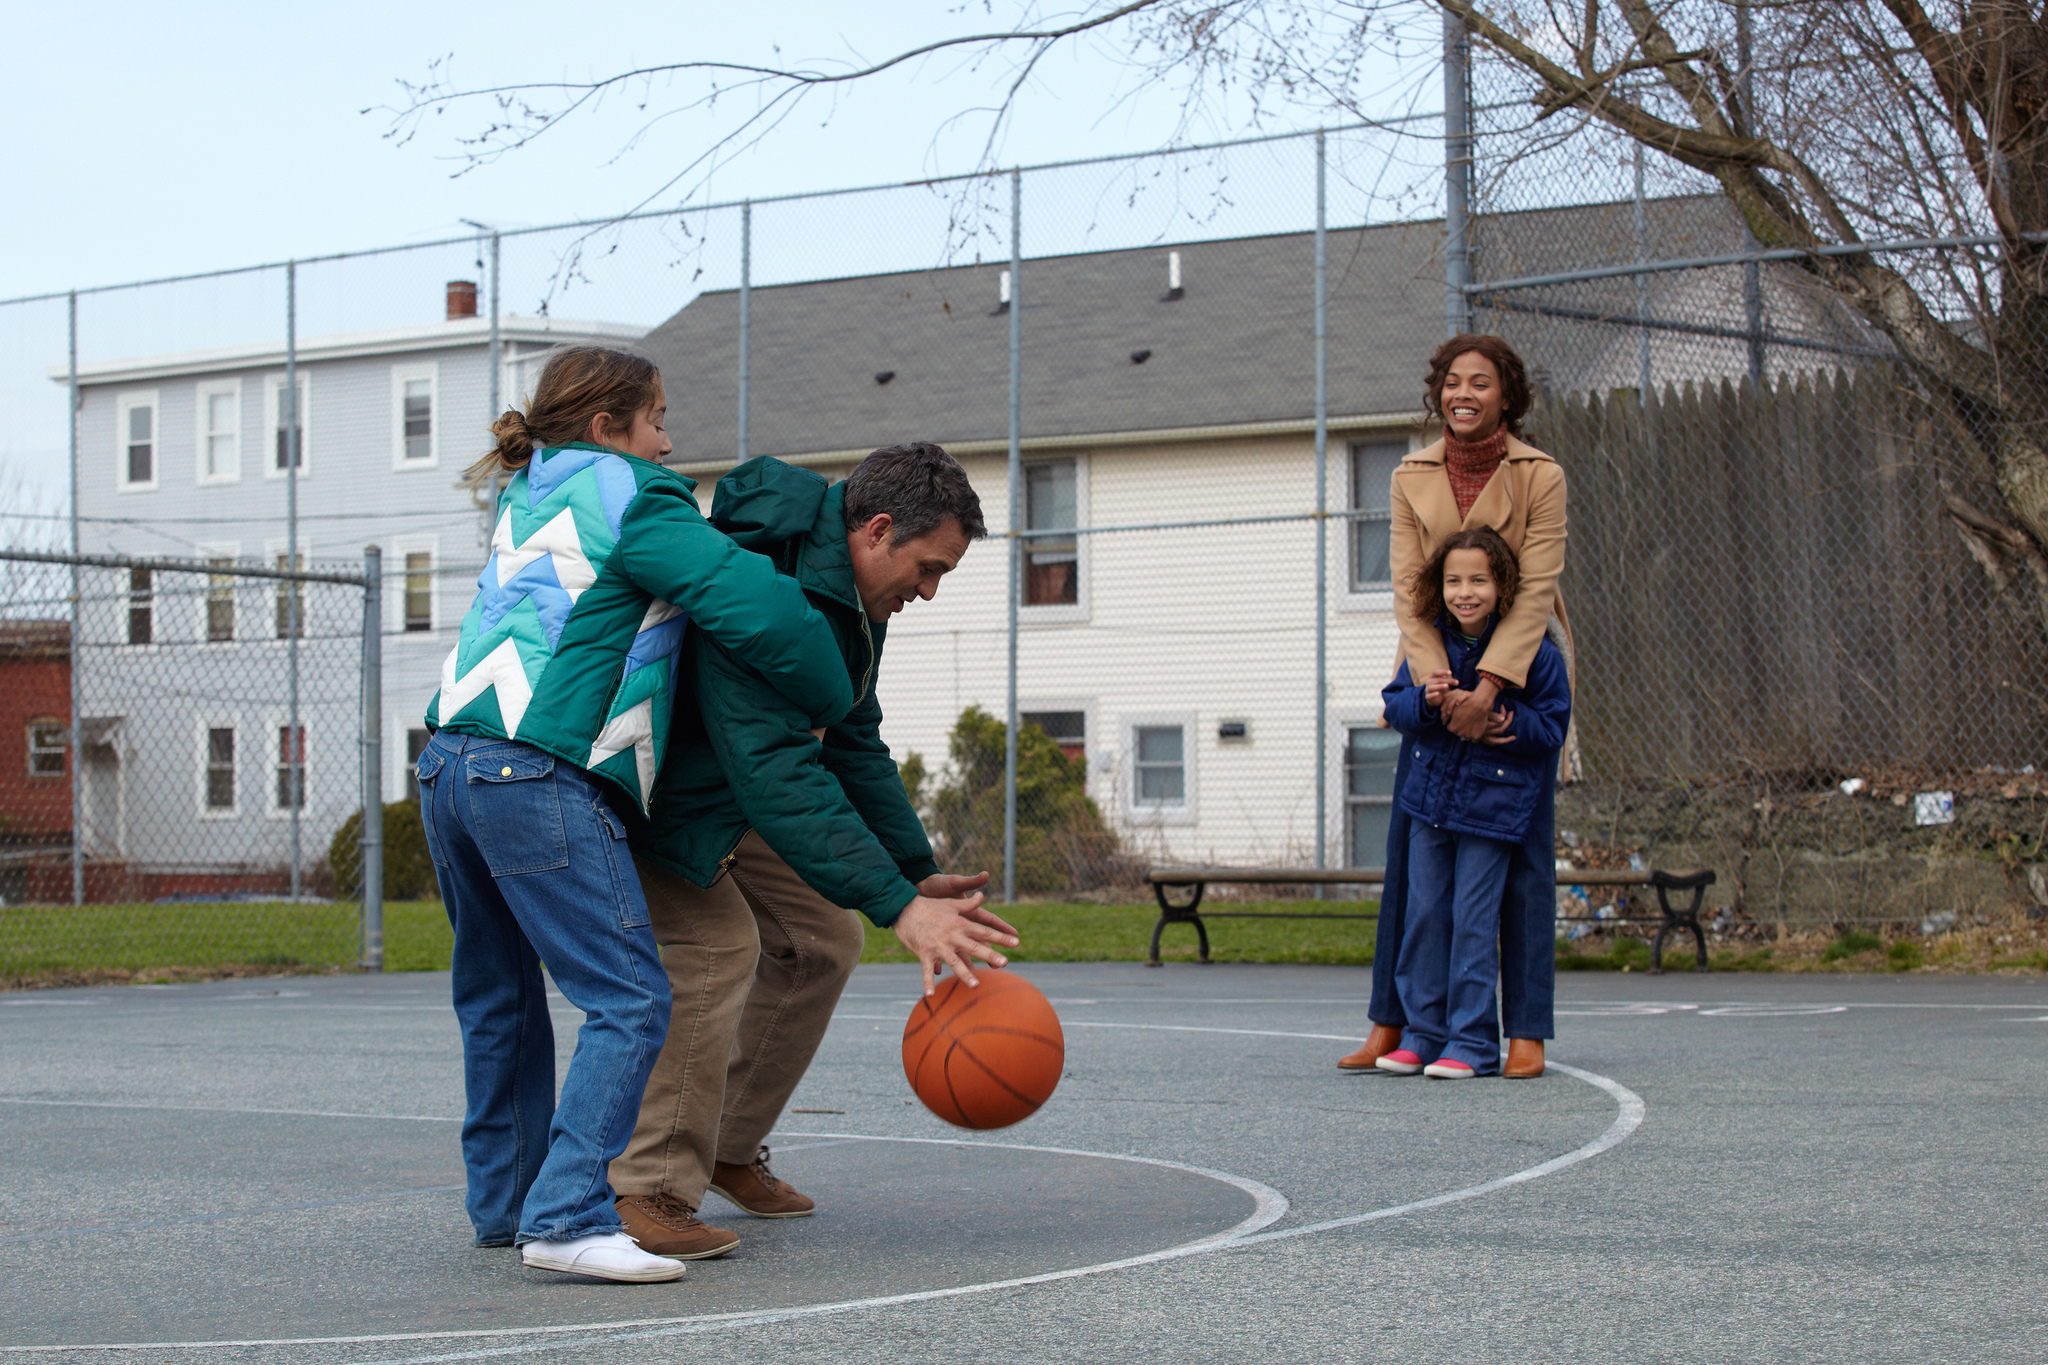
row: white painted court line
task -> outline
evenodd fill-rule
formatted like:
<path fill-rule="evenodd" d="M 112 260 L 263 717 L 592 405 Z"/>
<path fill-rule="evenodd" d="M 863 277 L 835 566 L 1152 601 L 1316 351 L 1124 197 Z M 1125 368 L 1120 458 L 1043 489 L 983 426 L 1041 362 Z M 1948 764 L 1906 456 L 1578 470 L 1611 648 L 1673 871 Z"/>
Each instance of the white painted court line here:
<path fill-rule="evenodd" d="M 0 1097 L 0 1104 L 46 1107 L 68 1107 L 233 1114 L 293 1116 L 323 1118 L 381 1120 L 436 1123 L 462 1123 L 462 1117 L 390 1114 L 344 1111 L 315 1111 L 302 1109 L 168 1104 L 135 1102 L 104 1102 Z"/>
<path fill-rule="evenodd" d="M 968 1296 L 1090 1277 L 1273 1240 L 1316 1234 L 1468 1200 L 1550 1175 L 1611 1149 L 1640 1127 L 1647 1109 L 1642 1098 L 1615 1080 L 1553 1061 L 1548 1065 L 1608 1093 L 1618 1104 L 1617 1117 L 1600 1136 L 1570 1152 L 1509 1175 L 1425 1199 L 1294 1228 L 1264 1231 L 1288 1212 L 1288 1200 L 1269 1186 L 1234 1174 L 1156 1158 L 1022 1144 L 855 1134 L 788 1132 L 781 1135 L 830 1141 L 867 1141 L 998 1148 L 1130 1162 L 1184 1171 L 1233 1185 L 1254 1196 L 1254 1213 L 1228 1230 L 1160 1251 L 1088 1266 L 978 1284 L 795 1307 L 635 1321 L 555 1325 L 539 1327 L 316 1338 L 0 1347 L 0 1354 L 156 1351 L 528 1338 L 511 1345 L 368 1362 L 359 1365 L 428 1365 L 558 1350 L 567 1335 L 584 1334 L 579 1346 L 643 1341 Z M 1350 1035 L 1188 1026 L 1072 1022 L 1065 1026 L 1152 1031 L 1174 1031 L 1348 1042 Z M 895 1020 L 895 1016 L 834 1015 L 836 1020 Z"/>

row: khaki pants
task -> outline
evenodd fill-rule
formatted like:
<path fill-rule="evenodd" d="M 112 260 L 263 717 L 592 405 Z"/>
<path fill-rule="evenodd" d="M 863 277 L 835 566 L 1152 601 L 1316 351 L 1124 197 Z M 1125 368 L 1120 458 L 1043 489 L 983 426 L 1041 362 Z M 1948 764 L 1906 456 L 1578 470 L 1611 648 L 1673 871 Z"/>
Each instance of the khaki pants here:
<path fill-rule="evenodd" d="M 753 832 L 748 832 L 728 875 L 707 889 L 641 860 L 635 859 L 673 999 L 668 1035 L 642 1099 L 637 1124 L 625 1150 L 609 1167 L 609 1181 L 617 1195 L 669 1193 L 694 1209 L 701 1206 L 715 1162 L 750 1163 L 811 1063 L 862 948 L 864 932 L 854 912 L 831 904 L 810 888 Z"/>

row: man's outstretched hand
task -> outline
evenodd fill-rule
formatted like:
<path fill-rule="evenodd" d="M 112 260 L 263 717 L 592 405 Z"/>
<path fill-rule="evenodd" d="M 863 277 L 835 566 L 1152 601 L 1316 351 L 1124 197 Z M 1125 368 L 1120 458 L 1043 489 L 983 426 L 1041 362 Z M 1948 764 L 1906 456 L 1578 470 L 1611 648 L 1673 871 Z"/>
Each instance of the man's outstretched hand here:
<path fill-rule="evenodd" d="M 937 873 L 927 877 L 916 886 L 921 896 L 937 899 L 964 897 L 985 887 L 990 882 L 990 873 L 982 872 L 971 876 Z"/>
<path fill-rule="evenodd" d="M 919 895 L 906 906 L 892 927 L 906 949 L 916 955 L 922 968 L 926 996 L 935 992 L 938 966 L 944 963 L 972 987 L 979 985 L 970 960 L 977 956 L 998 969 L 1008 962 L 997 946 L 1015 946 L 1019 940 L 1015 928 L 984 908 L 981 892 L 941 899 L 922 892 L 924 888 L 941 881 L 986 884 L 986 873 L 976 878 L 951 878 L 938 874 L 925 880 Z"/>

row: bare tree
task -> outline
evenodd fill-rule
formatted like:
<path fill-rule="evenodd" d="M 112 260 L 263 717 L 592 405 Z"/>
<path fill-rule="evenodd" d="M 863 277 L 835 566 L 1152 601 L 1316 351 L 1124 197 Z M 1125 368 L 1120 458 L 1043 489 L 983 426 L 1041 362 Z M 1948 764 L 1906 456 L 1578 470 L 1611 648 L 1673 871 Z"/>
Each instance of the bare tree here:
<path fill-rule="evenodd" d="M 1145 0 L 1048 16 L 1026 0 L 1010 27 L 937 40 L 869 65 L 764 67 L 699 61 L 644 68 L 583 84 L 459 89 L 436 81 L 409 87 L 392 129 L 407 134 L 426 113 L 488 100 L 497 116 L 464 144 L 469 163 L 503 155 L 606 96 L 693 76 L 709 85 L 649 118 L 745 96 L 753 107 L 647 202 L 761 133 L 808 95 L 939 53 L 1004 65 L 983 159 L 994 157 L 1019 87 L 1058 44 L 1111 41 L 1148 86 L 1171 90 L 1188 110 L 1234 100 L 1256 121 L 1281 110 L 1364 112 L 1374 58 L 1411 53 L 1438 9 L 1455 17 L 1516 75 L 1530 104 L 1526 136 L 1606 128 L 1712 180 L 1762 248 L 1800 252 L 1794 263 L 1889 339 L 1933 411 L 1983 454 L 2004 503 L 1996 512 L 1951 496 L 1948 510 L 1973 552 L 2003 589 L 2023 567 L 2048 622 L 2048 34 L 2039 0 L 1494 0 L 1433 0 L 1434 7 L 1380 0 Z M 1946 243 L 1910 256 L 1863 248 L 1897 238 Z"/>

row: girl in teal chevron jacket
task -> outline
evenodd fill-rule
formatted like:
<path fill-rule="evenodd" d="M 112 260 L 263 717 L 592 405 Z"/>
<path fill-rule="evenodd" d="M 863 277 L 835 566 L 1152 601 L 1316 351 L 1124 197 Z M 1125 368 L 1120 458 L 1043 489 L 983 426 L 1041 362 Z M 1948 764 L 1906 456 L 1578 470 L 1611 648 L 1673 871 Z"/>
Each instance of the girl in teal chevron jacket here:
<path fill-rule="evenodd" d="M 525 1265 L 616 1280 L 674 1280 L 683 1263 L 647 1254 L 623 1234 L 605 1171 L 629 1138 L 649 1071 L 665 1040 L 672 999 L 614 801 L 644 812 L 663 758 L 684 630 L 697 627 L 749 661 L 820 727 L 840 721 L 854 701 L 832 628 L 767 558 L 741 550 L 700 515 L 692 482 L 664 468 L 666 406 L 658 370 L 645 358 L 605 347 L 571 347 L 551 357 L 524 414 L 509 410 L 492 428 L 498 444 L 468 472 L 477 483 L 506 476 L 488 560 L 426 719 L 434 735 L 418 764 L 423 823 L 454 934 L 453 996 L 464 1039 L 467 1105 L 462 1134 L 470 1213 L 479 1245 L 520 1245 Z M 542 961 L 565 997 L 587 1015 L 558 1102 Z"/>

